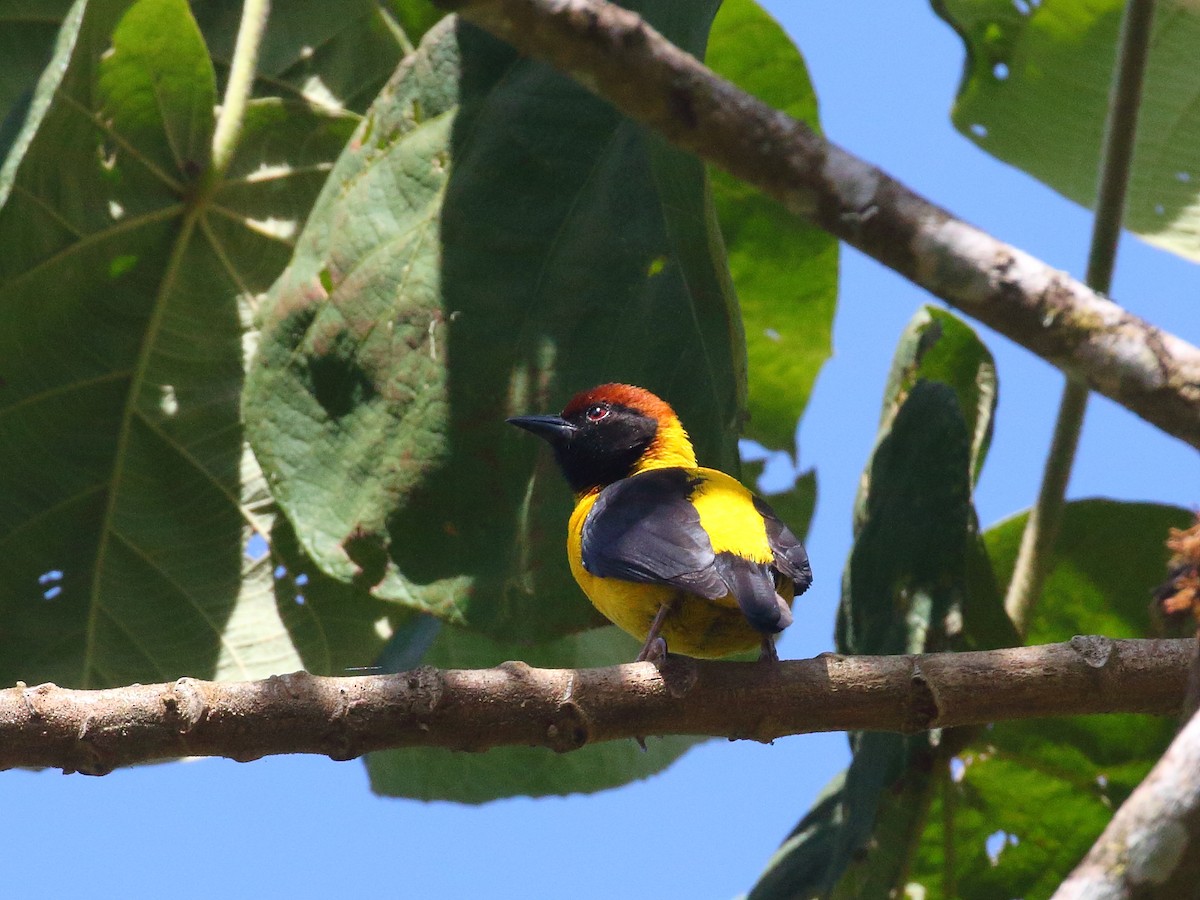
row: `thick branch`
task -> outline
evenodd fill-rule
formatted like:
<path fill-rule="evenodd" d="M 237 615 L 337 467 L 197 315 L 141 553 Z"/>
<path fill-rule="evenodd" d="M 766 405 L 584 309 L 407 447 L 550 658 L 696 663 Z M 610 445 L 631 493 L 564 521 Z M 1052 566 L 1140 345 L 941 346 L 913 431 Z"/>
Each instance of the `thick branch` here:
<path fill-rule="evenodd" d="M 1172 435 L 1200 448 L 1200 349 L 1141 320 L 1069 276 L 959 220 L 874 167 L 829 142 L 804 125 L 735 88 L 663 38 L 636 15 L 602 0 L 437 0 L 526 53 L 561 68 L 630 117 L 653 128 L 675 143 L 764 191 L 792 211 L 860 249 L 952 305 L 993 328 Z"/>
<path fill-rule="evenodd" d="M 535 669 L 515 661 L 488 670 L 438 670 L 427 667 L 396 675 L 331 678 L 299 673 L 254 682 L 214 683 L 185 678 L 173 683 L 92 691 L 20 686 L 0 691 L 0 768 L 28 766 L 101 774 L 120 766 L 180 756 L 224 756 L 243 761 L 279 753 L 315 753 L 342 760 L 386 748 L 430 746 L 473 751 L 508 745 L 545 746 L 562 753 L 592 743 L 649 735 L 706 735 L 767 741 L 791 734 L 837 730 L 917 731 L 1010 719 L 1115 712 L 1173 715 L 1181 708 L 1193 646 L 1191 640 L 1119 640 L 1079 636 L 1068 643 L 970 653 L 877 657 L 826 656 L 777 664 L 703 662 L 672 656 L 661 671 L 649 662 L 582 670 Z"/>
<path fill-rule="evenodd" d="M 1088 854 L 1056 892 L 1054 900 L 1082 900 L 1087 897 L 1120 900 L 1139 898 L 1196 897 L 1200 878 L 1200 716 L 1193 716 L 1146 778 L 1120 808 Z"/>

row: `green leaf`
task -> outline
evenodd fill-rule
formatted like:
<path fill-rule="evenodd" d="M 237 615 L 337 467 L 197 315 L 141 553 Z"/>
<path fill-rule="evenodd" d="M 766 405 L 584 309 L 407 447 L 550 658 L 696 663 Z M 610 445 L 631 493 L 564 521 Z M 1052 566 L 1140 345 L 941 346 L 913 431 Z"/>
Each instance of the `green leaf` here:
<path fill-rule="evenodd" d="M 404 749 L 371 754 L 367 761 L 373 790 L 384 795 L 478 803 L 513 795 L 538 796 L 597 791 L 658 773 L 702 738 L 679 737 L 649 738 L 644 753 L 633 740 L 588 745 L 563 755 L 542 747 L 501 747 L 482 753 L 454 753 L 441 749 Z M 569 668 L 611 665 L 631 660 L 639 650 L 636 641 L 611 626 L 541 644 L 499 642 L 471 631 L 445 625 L 424 662 L 442 668 L 472 668 L 493 666 L 510 659 L 526 660 L 531 666 Z"/>
<path fill-rule="evenodd" d="M 571 500 L 544 447 L 503 424 L 506 414 L 557 409 L 574 391 L 611 379 L 643 384 L 674 402 L 707 464 L 736 471 L 740 339 L 704 220 L 664 214 L 664 195 L 703 197 L 703 171 L 694 168 L 690 186 L 660 181 L 647 134 L 569 80 L 465 25 L 435 26 L 373 105 L 325 188 L 289 270 L 271 292 L 264 337 L 248 386 L 246 409 L 253 445 L 307 554 L 334 578 L 370 585 L 374 595 L 503 636 L 540 641 L 593 624 L 596 616 L 570 577 L 562 545 Z M 676 8 L 646 3 L 649 18 Z M 704 9 L 688 3 L 678 8 L 702 17 Z"/>
<path fill-rule="evenodd" d="M 919 311 L 901 337 L 885 393 L 879 438 L 856 505 L 855 541 L 844 578 L 837 634 L 839 651 L 849 653 L 916 653 L 1017 643 L 1016 636 L 1003 611 L 1001 595 L 981 540 L 971 498 L 971 487 L 986 455 L 996 394 L 995 370 L 990 354 L 970 328 L 945 311 L 929 307 Z M 886 896 L 903 883 L 931 803 L 946 735 L 852 734 L 852 765 L 800 822 L 751 893 L 752 898 L 811 896 L 858 897 Z"/>
<path fill-rule="evenodd" d="M 428 0 L 387 0 L 386 6 L 400 29 L 412 44 L 418 43 L 429 30 L 447 14 Z"/>
<path fill-rule="evenodd" d="M 927 897 L 960 897 L 972 900 L 1048 897 L 1103 829 L 1115 808 L 1125 799 L 1165 749 L 1175 731 L 1173 721 L 1132 715 L 1111 715 L 998 723 L 980 734 L 955 765 L 956 778 L 946 782 L 933 808 L 910 878 L 925 887 Z M 1163 579 L 1168 553 L 1163 545 L 1169 527 L 1183 527 L 1191 521 L 1188 511 L 1174 507 L 1100 500 L 1069 502 L 1043 595 L 1030 624 L 1030 643 L 1065 641 L 1077 634 L 1102 634 L 1113 638 L 1146 636 L 1150 632 L 1149 603 L 1151 588 Z M 988 530 L 987 544 L 1002 582 L 1010 578 L 1026 517 L 1023 513 Z M 993 860 L 985 847 L 991 835 L 1003 847 Z M 946 890 L 948 844 L 952 849 L 951 891 Z"/>
<path fill-rule="evenodd" d="M 372 599 L 365 591 L 327 576 L 305 556 L 286 518 L 276 517 L 270 534 L 269 559 L 275 584 L 274 594 L 279 612 L 304 670 L 315 674 L 342 675 L 352 672 L 399 671 L 420 665 L 422 652 L 404 666 L 386 668 L 375 664 L 395 636 L 410 631 L 420 615 L 394 604 Z"/>
<path fill-rule="evenodd" d="M 1121 17 L 1126 4 L 1121 0 L 1020 0 L 934 0 L 933 7 L 964 39 L 968 59 L 953 111 L 954 126 L 982 149 L 1032 175 L 1069 198 L 1088 207 L 1094 206 L 1099 159 Z M 1189 62 L 1200 54 L 1200 13 L 1193 4 L 1160 4 L 1155 17 L 1143 92 L 1124 225 L 1148 241 L 1192 259 L 1200 258 L 1197 192 L 1200 187 L 1200 74 Z"/>
<path fill-rule="evenodd" d="M 838 632 L 838 651 L 849 653 L 915 653 L 948 649 L 957 629 L 948 626 L 953 611 L 961 609 L 967 585 L 967 552 L 971 538 L 970 439 L 956 393 L 942 383 L 920 380 L 909 389 L 885 427 L 868 470 L 856 537 L 844 580 Z M 826 896 L 886 896 L 905 871 L 909 849 L 922 823 L 932 782 L 930 771 L 936 752 L 928 735 L 852 734 L 854 757 L 842 783 L 804 818 L 751 893 L 751 898 Z"/>
<path fill-rule="evenodd" d="M 400 32 L 376 0 L 290 0 L 288 4 L 274 7 L 259 51 L 254 96 L 308 101 L 325 109 L 364 112 L 400 61 L 409 38 Z M 242 14 L 242 3 L 196 3 L 195 14 L 212 56 L 223 91 Z"/>
<path fill-rule="evenodd" d="M 716 169 L 709 169 L 712 195 L 728 257 L 728 265 L 740 304 L 748 356 L 749 414 L 745 435 L 773 448 L 792 449 L 797 421 L 806 406 L 818 372 L 831 351 L 838 276 L 838 242 L 827 233 L 794 217 L 756 190 Z M 781 27 L 753 0 L 726 0 L 715 18 L 705 61 L 713 70 L 760 99 L 819 130 L 816 98 L 802 56 Z M 793 529 L 807 528 L 806 522 L 790 521 Z"/>
<path fill-rule="evenodd" d="M 226 178 L 201 192 L 212 133 L 216 80 L 200 33 L 183 0 L 91 1 L 70 14 L 0 180 L 0 432 L 0 495 L 0 614 L 7 651 L 0 656 L 0 681 L 41 680 L 91 687 L 177 677 L 250 677 L 297 666 L 298 660 L 277 608 L 269 558 L 244 553 L 250 535 L 267 533 L 272 523 L 266 486 L 241 437 L 239 402 L 248 324 L 255 302 L 291 255 L 287 232 L 299 229 L 321 177 L 313 177 L 349 136 L 349 121 L 293 103 L 257 102 L 248 111 L 241 145 Z"/>
<path fill-rule="evenodd" d="M 901 336 L 888 378 L 881 418 L 882 432 L 917 382 L 921 380 L 936 381 L 952 388 L 965 418 L 970 441 L 972 484 L 977 481 L 990 444 L 998 388 L 995 365 L 992 355 L 970 326 L 945 309 L 925 305 L 914 316 Z"/>

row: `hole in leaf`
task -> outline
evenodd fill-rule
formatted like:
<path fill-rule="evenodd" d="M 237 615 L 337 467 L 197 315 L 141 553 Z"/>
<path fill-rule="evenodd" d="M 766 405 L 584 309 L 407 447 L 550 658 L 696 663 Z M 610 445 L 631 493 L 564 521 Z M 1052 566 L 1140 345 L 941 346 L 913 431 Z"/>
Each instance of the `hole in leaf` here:
<path fill-rule="evenodd" d="M 63 572 L 60 570 L 49 570 L 38 576 L 38 583 L 45 589 L 42 594 L 43 600 L 52 600 L 59 596 L 62 592 L 62 586 Z"/>
<path fill-rule="evenodd" d="M 1000 62 L 993 65 L 992 73 L 995 78 L 1000 81 L 1006 80 L 1009 76 L 1009 67 L 1004 63 Z"/>
<path fill-rule="evenodd" d="M 1020 842 L 1016 835 L 998 829 L 985 839 L 985 849 L 990 861 L 993 866 L 997 865 L 1000 857 L 1004 849 L 1009 846 L 1017 846 Z"/>
<path fill-rule="evenodd" d="M 781 336 L 779 332 L 771 327 L 764 330 L 764 335 L 769 339 L 775 342 L 779 342 L 781 340 Z"/>
<path fill-rule="evenodd" d="M 950 761 L 950 774 L 951 780 L 955 783 L 961 782 L 965 774 L 966 764 L 962 758 L 955 756 Z"/>
<path fill-rule="evenodd" d="M 1029 3 L 1024 0 L 1013 0 L 1013 5 L 1021 15 L 1029 15 L 1031 8 Z"/>
<path fill-rule="evenodd" d="M 1175 174 L 1177 180 L 1182 183 L 1187 183 L 1191 181 L 1191 173 L 1184 171 L 1180 171 Z"/>
<path fill-rule="evenodd" d="M 259 534 L 254 534 L 247 540 L 244 552 L 247 558 L 252 561 L 256 562 L 264 558 L 268 552 L 268 545 L 265 539 Z"/>
<path fill-rule="evenodd" d="M 978 138 L 983 138 L 987 137 L 988 133 L 987 127 L 979 123 L 974 123 L 969 126 L 969 131 Z"/>
<path fill-rule="evenodd" d="M 160 409 L 166 417 L 173 417 L 178 413 L 179 407 L 178 399 L 173 385 L 162 385 L 160 389 Z"/>
<path fill-rule="evenodd" d="M 295 605 L 302 606 L 306 604 L 306 599 L 303 594 L 297 594 L 294 599 Z"/>
<path fill-rule="evenodd" d="M 1163 216 L 1165 213 L 1165 207 L 1161 204 L 1156 204 L 1154 207 L 1154 211 L 1155 215 L 1159 216 Z"/>
<path fill-rule="evenodd" d="M 301 573 L 296 576 L 295 581 L 296 586 L 303 586 L 307 584 L 309 579 L 306 573 Z"/>
<path fill-rule="evenodd" d="M 276 579 L 281 579 L 285 577 L 288 573 L 286 567 L 282 565 L 278 565 L 274 570 L 273 574 Z"/>

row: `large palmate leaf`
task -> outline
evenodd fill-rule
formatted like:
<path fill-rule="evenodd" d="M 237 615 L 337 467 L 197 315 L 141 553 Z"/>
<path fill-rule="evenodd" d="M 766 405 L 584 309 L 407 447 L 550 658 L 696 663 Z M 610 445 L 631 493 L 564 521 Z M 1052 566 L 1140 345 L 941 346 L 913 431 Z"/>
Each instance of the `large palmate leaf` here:
<path fill-rule="evenodd" d="M 934 0 L 933 6 L 963 38 L 969 55 L 952 116 L 956 127 L 985 151 L 1026 171 L 1069 198 L 1087 206 L 1094 204 L 1100 151 L 1124 0 Z M 1194 259 L 1200 258 L 1200 71 L 1192 62 L 1200 56 L 1200 8 L 1191 3 L 1157 4 L 1123 225 L 1151 242 Z"/>
<path fill-rule="evenodd" d="M 844 578 L 837 633 L 838 651 L 849 653 L 913 653 L 1015 642 L 1016 636 L 1003 616 L 1002 601 L 981 543 L 971 499 L 972 484 L 986 452 L 996 391 L 993 359 L 971 329 L 945 311 L 927 307 L 918 312 L 901 338 L 885 394 L 879 439 L 859 495 L 855 518 L 855 542 Z M 887 896 L 902 880 L 932 796 L 941 735 L 854 734 L 852 766 L 835 780 L 777 853 L 750 895 L 755 898 L 826 896 Z"/>
<path fill-rule="evenodd" d="M 272 292 L 263 342 L 247 395 L 247 417 L 255 447 L 306 552 L 330 575 L 371 588 L 372 594 L 499 634 L 543 640 L 596 621 L 570 579 L 561 546 L 570 500 L 542 447 L 502 423 L 507 414 L 557 408 L 574 391 L 609 379 L 641 383 L 673 400 L 708 463 L 736 470 L 735 437 L 742 414 L 742 346 L 736 308 L 705 204 L 703 167 L 668 152 L 575 83 L 467 26 L 449 21 L 431 31 L 373 105 L 318 203 L 291 267 Z M 639 9 L 674 38 L 702 43 L 712 5 L 653 1 Z"/>
<path fill-rule="evenodd" d="M 981 734 L 952 766 L 953 777 L 943 782 L 913 864 L 911 879 L 922 887 L 927 898 L 1037 898 L 1049 896 L 1104 828 L 1112 814 L 1163 752 L 1174 733 L 1174 721 L 1131 715 L 1110 715 L 998 723 Z M 1150 589 L 1162 579 L 1168 555 L 1163 543 L 1169 528 L 1186 526 L 1191 518 L 1186 510 L 1159 505 L 1088 500 L 1068 503 L 1043 594 L 1030 625 L 1029 641 L 1037 643 L 1067 640 L 1077 634 L 1102 634 L 1113 638 L 1146 636 L 1149 630 Z M 1023 513 L 988 530 L 987 544 L 1003 582 L 1010 578 L 1026 517 Z"/>
<path fill-rule="evenodd" d="M 451 753 L 441 749 L 404 749 L 371 754 L 367 761 L 373 789 L 378 793 L 427 799 L 443 799 L 474 803 L 515 795 L 537 796 L 597 791 L 651 775 L 667 766 L 702 738 L 677 736 L 647 739 L 645 752 L 632 740 L 588 745 L 564 755 L 543 747 L 502 747 L 483 753 Z M 423 662 L 448 669 L 495 665 L 516 658 L 535 666 L 560 667 L 591 667 L 627 662 L 637 654 L 638 643 L 612 626 L 593 630 L 531 647 L 526 643 L 503 643 L 464 629 L 444 625 Z"/>
<path fill-rule="evenodd" d="M 249 535 L 269 528 L 266 487 L 241 438 L 239 407 L 246 333 L 256 294 L 266 289 L 291 254 L 290 242 L 324 177 L 323 167 L 348 137 L 350 120 L 296 103 L 257 101 L 247 113 L 241 144 L 224 179 L 207 178 L 216 90 L 212 66 L 199 30 L 182 0 L 81 0 L 67 16 L 55 53 L 0 175 L 0 428 L 0 636 L 0 681 L 45 679 L 87 687 L 190 675 L 242 677 L 295 666 L 298 661 L 276 608 L 270 560 L 243 553 Z"/>

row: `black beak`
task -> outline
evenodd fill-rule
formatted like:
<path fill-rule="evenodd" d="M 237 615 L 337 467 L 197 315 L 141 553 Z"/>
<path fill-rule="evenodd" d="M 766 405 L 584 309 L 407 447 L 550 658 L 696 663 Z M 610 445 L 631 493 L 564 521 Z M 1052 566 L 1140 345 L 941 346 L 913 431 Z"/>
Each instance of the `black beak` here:
<path fill-rule="evenodd" d="M 576 427 L 559 416 L 553 415 L 516 416 L 505 420 L 510 424 L 526 430 L 539 437 L 556 447 L 565 442 L 575 431 Z"/>

